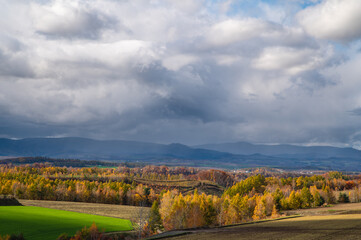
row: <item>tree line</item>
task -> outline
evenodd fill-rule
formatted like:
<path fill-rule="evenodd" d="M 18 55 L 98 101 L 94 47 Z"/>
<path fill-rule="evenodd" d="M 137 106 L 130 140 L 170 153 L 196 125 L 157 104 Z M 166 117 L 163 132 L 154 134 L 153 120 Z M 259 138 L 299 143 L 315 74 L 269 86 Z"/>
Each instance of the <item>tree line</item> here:
<path fill-rule="evenodd" d="M 149 220 L 144 226 L 144 231 L 148 233 L 154 233 L 165 230 L 190 228 L 206 226 L 217 226 L 278 217 L 285 210 L 315 207 L 340 202 L 361 202 L 361 177 L 357 175 L 353 176 L 347 176 L 337 172 L 330 172 L 319 175 L 288 177 L 258 174 L 246 176 L 238 181 L 239 176 L 228 172 L 216 170 L 202 170 L 190 168 L 174 168 L 149 166 L 140 168 L 130 168 L 124 167 L 103 169 L 94 167 L 90 168 L 74 168 L 33 165 L 26 166 L 0 166 L 0 195 L 14 195 L 18 198 L 40 200 L 74 201 L 145 206 L 152 206 Z M 173 180 L 188 179 L 212 181 L 225 188 L 223 194 L 207 194 L 198 190 L 188 193 L 183 193 L 176 189 L 165 189 L 153 188 L 145 183 L 137 183 L 136 178 L 159 180 Z"/>

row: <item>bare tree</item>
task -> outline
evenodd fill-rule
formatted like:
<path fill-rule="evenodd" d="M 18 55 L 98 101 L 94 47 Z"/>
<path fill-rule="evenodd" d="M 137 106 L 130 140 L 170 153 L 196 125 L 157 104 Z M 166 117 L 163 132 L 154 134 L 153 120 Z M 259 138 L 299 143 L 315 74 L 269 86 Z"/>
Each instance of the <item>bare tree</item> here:
<path fill-rule="evenodd" d="M 132 221 L 134 223 L 134 227 L 138 237 L 138 239 L 141 239 L 142 237 L 143 230 L 146 225 L 148 221 L 149 216 L 149 212 L 147 208 L 145 208 L 146 204 L 146 202 L 147 201 L 143 200 L 139 203 L 140 208 L 136 215 Z"/>

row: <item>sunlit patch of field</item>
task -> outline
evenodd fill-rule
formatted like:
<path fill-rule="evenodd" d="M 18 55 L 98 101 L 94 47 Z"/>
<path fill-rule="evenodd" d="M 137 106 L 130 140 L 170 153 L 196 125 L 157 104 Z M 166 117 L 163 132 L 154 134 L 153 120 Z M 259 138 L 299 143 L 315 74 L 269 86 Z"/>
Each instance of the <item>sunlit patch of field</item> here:
<path fill-rule="evenodd" d="M 94 223 L 101 229 L 107 232 L 120 231 L 128 231 L 133 229 L 131 222 L 128 220 L 81 213 L 47 208 L 28 206 L 0 206 L 0 235 L 23 233 L 25 239 L 34 240 L 40 239 L 38 240 L 56 239 L 60 234 L 65 233 L 73 235 L 79 230 L 88 225 L 88 227 Z"/>
<path fill-rule="evenodd" d="M 361 203 L 345 203 L 341 204 L 336 204 L 326 207 L 322 207 L 306 209 L 302 209 L 286 211 L 285 212 L 286 215 L 296 215 L 294 214 L 305 216 L 323 215 L 344 214 L 355 214 L 357 213 L 361 214 Z"/>

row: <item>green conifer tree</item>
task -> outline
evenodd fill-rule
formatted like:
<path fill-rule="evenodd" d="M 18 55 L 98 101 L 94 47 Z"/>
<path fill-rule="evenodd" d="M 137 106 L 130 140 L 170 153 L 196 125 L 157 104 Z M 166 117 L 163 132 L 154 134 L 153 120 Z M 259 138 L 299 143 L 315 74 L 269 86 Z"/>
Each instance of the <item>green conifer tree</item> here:
<path fill-rule="evenodd" d="M 149 225 L 150 229 L 154 232 L 157 230 L 162 228 L 162 221 L 161 216 L 159 212 L 159 205 L 158 201 L 154 201 L 151 208 L 149 219 Z"/>

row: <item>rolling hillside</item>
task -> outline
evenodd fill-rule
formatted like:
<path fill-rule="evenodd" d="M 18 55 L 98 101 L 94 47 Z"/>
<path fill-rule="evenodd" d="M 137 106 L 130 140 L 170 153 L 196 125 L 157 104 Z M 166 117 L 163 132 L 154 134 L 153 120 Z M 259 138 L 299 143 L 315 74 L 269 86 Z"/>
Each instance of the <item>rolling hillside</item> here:
<path fill-rule="evenodd" d="M 326 146 L 306 146 L 284 145 L 259 145 L 243 142 L 237 142 L 234 143 L 209 144 L 196 146 L 198 148 L 207 149 L 217 151 L 226 152 L 234 154 L 246 155 L 259 154 L 263 155 L 281 157 L 304 158 L 357 158 L 361 159 L 361 151 L 351 148 L 342 148 Z"/>
<path fill-rule="evenodd" d="M 59 158 L 88 159 L 111 160 L 119 160 L 123 159 L 138 160 L 143 160 L 162 159 L 166 158 L 170 159 L 174 158 L 179 159 L 219 159 L 232 158 L 233 154 L 203 149 L 196 149 L 180 144 L 171 144 L 167 145 L 141 142 L 116 140 L 110 141 L 104 141 L 81 138 L 30 138 L 20 140 L 0 139 L 0 156 L 41 156 Z"/>
<path fill-rule="evenodd" d="M 136 162 L 148 164 L 162 165 L 183 166 L 225 168 L 273 167 L 291 169 L 309 169 L 332 170 L 361 171 L 361 151 L 351 148 L 342 148 L 323 146 L 314 146 L 310 147 L 289 145 L 257 145 L 243 142 L 233 143 L 215 144 L 203 145 L 192 147 L 180 144 L 161 144 L 131 141 L 111 140 L 104 141 L 81 138 L 32 138 L 19 140 L 3 139 L 0 139 L 0 156 L 14 156 L 37 157 L 90 160 L 104 160 L 120 162 Z M 0 163 L 9 163 L 9 160 L 2 160 Z"/>

